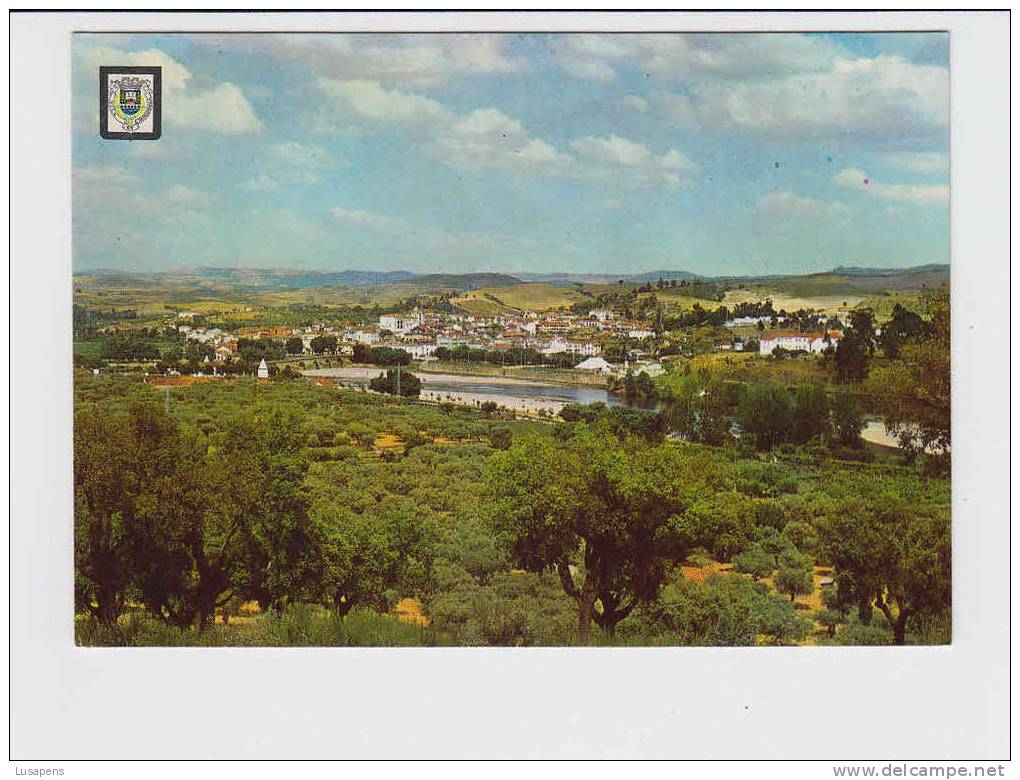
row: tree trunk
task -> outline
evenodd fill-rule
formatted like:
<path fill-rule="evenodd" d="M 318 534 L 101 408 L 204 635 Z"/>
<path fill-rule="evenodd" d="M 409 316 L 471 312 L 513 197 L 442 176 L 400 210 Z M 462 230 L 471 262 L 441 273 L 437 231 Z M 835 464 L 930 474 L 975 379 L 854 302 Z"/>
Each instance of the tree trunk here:
<path fill-rule="evenodd" d="M 116 598 L 105 589 L 97 588 L 96 593 L 97 607 L 95 611 L 98 620 L 101 625 L 108 626 L 115 624 L 117 621 L 119 611 Z"/>
<path fill-rule="evenodd" d="M 596 600 L 597 590 L 594 574 L 589 573 L 586 577 L 584 584 L 581 589 L 577 600 L 579 608 L 578 638 L 581 645 L 587 645 L 588 630 L 594 614 L 594 604 Z"/>
<path fill-rule="evenodd" d="M 872 604 L 870 596 L 861 596 L 858 601 L 858 613 L 860 622 L 866 626 L 870 626 L 872 617 Z"/>
<path fill-rule="evenodd" d="M 905 628 L 906 622 L 905 618 L 902 614 L 897 620 L 893 627 L 894 641 L 896 645 L 905 645 Z"/>

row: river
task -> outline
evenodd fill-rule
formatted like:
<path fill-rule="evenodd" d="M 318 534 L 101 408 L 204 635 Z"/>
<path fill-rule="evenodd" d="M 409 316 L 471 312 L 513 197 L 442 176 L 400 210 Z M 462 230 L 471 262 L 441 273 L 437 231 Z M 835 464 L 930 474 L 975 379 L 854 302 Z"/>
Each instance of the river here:
<path fill-rule="evenodd" d="M 523 412 L 536 413 L 542 409 L 554 414 L 568 404 L 590 404 L 600 402 L 610 406 L 626 405 L 625 401 L 608 393 L 603 387 L 569 385 L 504 377 L 493 377 L 439 373 L 418 372 L 414 374 L 422 381 L 421 396 L 423 400 L 448 402 L 477 407 L 487 401 L 493 401 L 501 406 Z M 371 379 L 379 375 L 383 369 L 355 366 L 306 370 L 303 375 L 333 379 L 342 385 L 365 387 Z"/>

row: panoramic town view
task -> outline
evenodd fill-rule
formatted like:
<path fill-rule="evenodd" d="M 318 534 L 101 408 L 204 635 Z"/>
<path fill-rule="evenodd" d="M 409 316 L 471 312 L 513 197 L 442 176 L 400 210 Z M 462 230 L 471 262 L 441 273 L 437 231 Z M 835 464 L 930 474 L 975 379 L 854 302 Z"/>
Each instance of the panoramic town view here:
<path fill-rule="evenodd" d="M 81 646 L 737 646 L 945 644 L 951 642 L 948 39 L 943 33 L 890 34 L 78 35 L 74 45 L 74 272 L 73 281 L 75 636 Z M 160 68 L 162 134 L 151 141 L 100 138 L 94 112 L 100 67 Z"/>

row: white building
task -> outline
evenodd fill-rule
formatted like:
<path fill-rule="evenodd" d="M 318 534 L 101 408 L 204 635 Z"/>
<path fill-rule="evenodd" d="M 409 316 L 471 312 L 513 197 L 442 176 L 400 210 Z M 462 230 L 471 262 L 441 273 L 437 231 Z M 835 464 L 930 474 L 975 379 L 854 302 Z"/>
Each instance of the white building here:
<path fill-rule="evenodd" d="M 378 330 L 368 328 L 359 330 L 351 332 L 350 337 L 354 342 L 368 346 L 378 343 L 380 339 L 380 335 Z"/>
<path fill-rule="evenodd" d="M 257 371 L 257 377 L 260 379 L 269 379 L 269 371 L 268 366 L 264 358 L 260 362 Z"/>
<path fill-rule="evenodd" d="M 636 339 L 642 339 L 654 335 L 653 331 L 646 329 L 638 328 L 628 330 L 628 337 Z"/>
<path fill-rule="evenodd" d="M 399 348 L 404 350 L 409 353 L 412 359 L 418 361 L 435 360 L 434 354 L 437 348 L 437 344 L 399 344 Z"/>
<path fill-rule="evenodd" d="M 840 334 L 835 332 L 829 332 L 826 340 L 826 334 L 817 334 L 794 332 L 777 332 L 762 337 L 759 343 L 759 354 L 764 355 L 770 355 L 778 348 L 782 348 L 788 351 L 802 351 L 814 353 L 820 353 L 830 345 L 835 346 L 840 338 Z"/>
<path fill-rule="evenodd" d="M 402 334 L 422 324 L 424 318 L 421 312 L 417 309 L 409 315 L 381 315 L 378 322 L 379 328 L 384 330 L 388 330 L 395 333 Z"/>
<path fill-rule="evenodd" d="M 602 374 L 608 374 L 612 372 L 612 366 L 604 359 L 600 357 L 589 357 L 576 366 L 577 369 Z"/>
<path fill-rule="evenodd" d="M 612 310 L 606 309 L 594 309 L 589 312 L 590 316 L 595 318 L 599 323 L 605 323 L 614 320 L 615 314 Z"/>

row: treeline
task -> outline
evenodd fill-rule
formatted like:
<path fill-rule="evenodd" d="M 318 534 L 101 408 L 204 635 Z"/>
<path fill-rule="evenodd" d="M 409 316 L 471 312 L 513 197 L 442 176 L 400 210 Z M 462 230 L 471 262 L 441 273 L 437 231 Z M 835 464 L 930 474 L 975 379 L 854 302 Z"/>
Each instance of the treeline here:
<path fill-rule="evenodd" d="M 473 348 L 462 344 L 452 348 L 438 347 L 433 355 L 438 359 L 445 361 L 487 363 L 495 365 L 503 365 L 554 366 L 560 368 L 572 368 L 584 359 L 572 353 L 545 354 L 534 349 L 517 347 L 503 350 L 487 350 L 483 348 Z"/>

